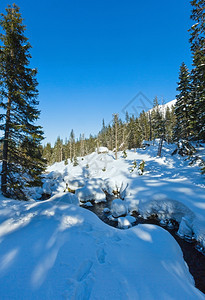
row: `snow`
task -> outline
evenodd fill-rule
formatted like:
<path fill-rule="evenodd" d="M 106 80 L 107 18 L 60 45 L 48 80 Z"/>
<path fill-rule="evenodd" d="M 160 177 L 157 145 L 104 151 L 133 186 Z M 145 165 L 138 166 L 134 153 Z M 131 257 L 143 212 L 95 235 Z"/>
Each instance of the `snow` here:
<path fill-rule="evenodd" d="M 170 109 L 175 106 L 177 99 L 173 99 L 175 100 L 172 100 L 164 104 L 158 105 L 159 113 L 160 111 L 163 115 L 164 117 L 165 115 L 167 107 L 168 108 Z M 153 108 L 149 110 L 150 114 L 155 108 Z"/>
<path fill-rule="evenodd" d="M 120 199 L 114 199 L 112 203 L 111 212 L 113 216 L 113 217 L 117 218 L 116 217 L 122 216 L 127 214 L 127 207 L 125 202 Z"/>
<path fill-rule="evenodd" d="M 119 217 L 118 220 L 118 228 L 126 229 L 133 226 L 131 225 L 136 222 L 136 219 L 134 217 L 127 215 L 129 216 L 123 217 Z"/>
<path fill-rule="evenodd" d="M 171 155 L 176 148 L 176 145 L 163 142 L 162 157 L 157 157 L 159 139 L 154 141 L 149 142 L 150 146 L 136 151 L 132 150 L 127 151 L 127 158 L 123 158 L 123 152 L 118 152 L 118 160 L 115 160 L 115 156 L 113 152 L 103 153 L 99 154 L 95 152 L 79 160 L 79 164 L 76 168 L 71 164 L 57 163 L 47 169 L 49 173 L 45 178 L 44 188 L 48 186 L 50 192 L 54 195 L 65 190 L 67 183 L 71 184 L 77 196 L 81 202 L 93 201 L 97 202 L 106 201 L 104 192 L 112 195 L 114 193 L 124 200 L 129 213 L 136 209 L 145 218 L 153 214 L 157 214 L 160 219 L 168 221 L 173 219 L 180 223 L 183 217 L 189 220 L 189 226 L 193 232 L 193 236 L 205 247 L 205 195 L 204 191 L 205 187 L 204 178 L 200 173 L 200 167 L 197 159 L 191 166 L 186 156 L 182 158 L 179 154 Z M 139 167 L 139 164 L 144 160 L 145 162 L 145 168 L 143 176 L 139 176 L 137 168 L 130 173 L 134 160 Z M 195 155 L 201 159 L 205 159 L 205 154 L 204 145 L 198 147 Z M 89 164 L 89 168 L 85 167 Z M 106 167 L 106 171 L 102 170 Z"/>
<path fill-rule="evenodd" d="M 189 225 L 190 223 L 191 222 L 184 217 L 182 217 L 182 220 L 181 220 L 178 232 L 178 235 L 183 238 L 187 238 L 191 239 L 193 235 L 193 232 L 190 225 Z"/>
<path fill-rule="evenodd" d="M 106 202 L 105 194 L 100 188 L 93 184 L 90 183 L 85 186 L 81 188 L 76 190 L 76 195 L 81 202 L 85 202 L 93 200 L 97 203 L 102 202 Z"/>
<path fill-rule="evenodd" d="M 153 225 L 140 225 L 123 231 L 106 225 L 91 212 L 72 204 L 67 203 L 59 197 L 57 202 L 55 198 L 42 202 L 20 202 L 2 198 L 0 204 L 0 236 L 1 240 L 0 255 L 0 292 L 2 300 L 13 299 L 50 299 L 146 299 L 204 299 L 204 295 L 194 287 L 193 280 L 183 259 L 182 253 L 176 242 L 165 230 Z"/>
<path fill-rule="evenodd" d="M 100 148 L 96 148 L 96 152 L 101 153 L 108 153 L 109 151 L 107 147 L 98 147 Z"/>
<path fill-rule="evenodd" d="M 75 167 L 69 162 L 66 166 L 64 162 L 56 163 L 48 168 L 44 178 L 44 183 L 42 188 L 31 189 L 29 193 L 31 200 L 27 202 L 17 201 L 0 196 L 0 299 L 7 299 L 139 299 L 205 299 L 205 296 L 194 287 L 193 279 L 189 272 L 178 245 L 171 235 L 163 229 L 153 225 L 141 225 L 133 226 L 135 219 L 129 214 L 135 210 L 143 217 L 147 218 L 152 215 L 157 215 L 162 224 L 172 227 L 172 220 L 178 221 L 179 225 L 178 235 L 183 238 L 195 239 L 199 242 L 202 252 L 205 245 L 205 177 L 200 172 L 200 166 L 196 159 L 190 166 L 188 157 L 182 157 L 178 154 L 172 155 L 177 145 L 163 143 L 162 157 L 157 157 L 158 139 L 146 148 L 126 151 L 128 156 L 123 159 L 123 153 L 119 152 L 117 161 L 113 152 L 99 154 L 95 152 L 78 160 L 79 165 Z M 78 206 L 82 203 L 86 206 L 92 206 L 91 201 L 99 202 L 106 201 L 106 194 L 115 195 L 118 199 L 113 200 L 111 210 L 104 209 L 109 219 L 115 221 L 121 229 L 113 228 L 105 224 L 91 212 Z M 139 176 L 137 168 L 130 174 L 130 170 L 135 160 L 138 166 L 144 159 L 145 169 L 143 175 Z M 205 159 L 205 149 L 203 145 L 197 148 L 196 156 Z M 43 192 L 51 195 L 51 199 L 44 201 L 38 201 L 39 197 Z M 67 187 L 73 190 L 76 194 L 68 193 Z"/>

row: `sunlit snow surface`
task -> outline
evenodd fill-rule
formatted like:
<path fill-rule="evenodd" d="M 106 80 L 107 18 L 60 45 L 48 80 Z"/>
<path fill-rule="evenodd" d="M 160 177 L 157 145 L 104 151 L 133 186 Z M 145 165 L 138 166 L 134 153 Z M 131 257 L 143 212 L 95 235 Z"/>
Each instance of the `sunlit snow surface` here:
<path fill-rule="evenodd" d="M 164 144 L 162 158 L 156 158 L 157 150 L 157 143 L 144 150 L 140 149 L 127 151 L 127 159 L 122 158 L 122 153 L 118 153 L 118 160 L 116 161 L 112 152 L 99 154 L 93 153 L 83 158 L 78 158 L 79 165 L 74 168 L 70 162 L 66 167 L 62 161 L 48 168 L 42 189 L 34 189 L 29 192 L 31 198 L 36 199 L 43 192 L 52 194 L 52 199 L 43 202 L 37 201 L 22 202 L 0 198 L 0 299 L 132 299 L 205 299 L 204 295 L 194 288 L 193 280 L 183 259 L 181 250 L 171 235 L 159 227 L 152 225 L 140 225 L 124 230 L 113 228 L 105 224 L 89 211 L 79 207 L 79 200 L 86 202 L 90 205 L 90 200 L 105 201 L 102 191 L 109 193 L 117 190 L 124 201 L 123 215 L 127 211 L 138 210 L 144 218 L 156 212 L 161 219 L 175 218 L 180 224 L 180 234 L 193 234 L 203 244 L 205 240 L 205 193 L 204 177 L 200 174 L 198 165 L 189 166 L 189 161 L 177 155 L 170 156 L 176 146 Z M 134 159 L 139 164 L 143 159 L 145 163 L 145 172 L 141 177 L 136 169 L 131 171 Z M 129 216 L 125 217 L 121 216 L 118 221 L 119 226 L 125 228 L 130 226 L 133 220 Z M 76 195 L 64 192 L 67 187 L 76 191 Z M 200 148 L 198 155 L 205 157 L 204 148 Z M 114 208 L 121 215 L 122 209 Z"/>
<path fill-rule="evenodd" d="M 49 173 L 44 185 L 44 192 L 55 194 L 64 191 L 67 183 L 70 188 L 76 190 L 76 195 L 79 195 L 79 201 L 86 202 L 92 200 L 96 202 L 105 201 L 102 189 L 110 194 L 114 191 L 119 191 L 121 198 L 125 199 L 126 205 L 129 211 L 136 210 L 145 218 L 152 214 L 156 214 L 163 219 L 174 219 L 180 223 L 183 216 L 190 228 L 190 232 L 205 248 L 205 176 L 201 175 L 198 163 L 190 166 L 189 161 L 187 157 L 182 157 L 177 154 L 172 156 L 172 152 L 176 149 L 176 145 L 163 143 L 162 157 L 157 157 L 158 147 L 158 143 L 156 140 L 155 143 L 145 149 L 140 149 L 127 151 L 127 158 L 124 160 L 122 151 L 118 153 L 118 160 L 116 161 L 113 152 L 99 154 L 93 153 L 83 158 L 78 158 L 79 165 L 75 167 L 70 163 L 66 166 L 62 163 L 57 163 L 47 169 Z M 144 175 L 140 176 L 136 167 L 132 172 L 134 159 L 138 166 L 143 159 L 145 162 L 145 170 Z M 205 160 L 205 152 L 204 147 L 197 147 L 197 155 Z M 187 234 L 187 229 L 181 225 L 181 236 L 183 236 L 183 227 Z M 75 182 L 75 187 L 72 183 Z M 34 196 L 36 196 L 36 190 Z"/>
<path fill-rule="evenodd" d="M 114 299 L 204 299 L 205 297 L 194 287 L 193 280 L 183 259 L 181 250 L 173 238 L 165 230 L 153 225 L 141 225 L 126 230 L 122 230 L 110 227 L 102 222 L 91 212 L 72 204 L 67 204 L 59 197 L 54 197 L 53 199 L 43 202 L 20 202 L 1 199 L 0 252 L 0 299 Z"/>

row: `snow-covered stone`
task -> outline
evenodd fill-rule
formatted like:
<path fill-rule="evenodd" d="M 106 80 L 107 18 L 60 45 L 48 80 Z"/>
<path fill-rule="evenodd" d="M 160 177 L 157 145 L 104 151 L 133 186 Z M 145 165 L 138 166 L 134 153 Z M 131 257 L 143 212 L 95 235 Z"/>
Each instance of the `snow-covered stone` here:
<path fill-rule="evenodd" d="M 98 147 L 100 148 L 96 148 L 96 152 L 99 154 L 102 153 L 108 153 L 109 151 L 107 147 Z"/>
<path fill-rule="evenodd" d="M 92 203 L 88 201 L 89 202 L 84 203 L 84 206 L 87 207 L 92 207 L 94 205 Z"/>
<path fill-rule="evenodd" d="M 123 201 L 120 199 L 114 199 L 112 203 L 111 210 L 112 215 L 116 218 L 127 214 L 127 207 L 125 201 Z"/>
<path fill-rule="evenodd" d="M 94 191 L 94 199 L 95 203 L 106 202 L 106 197 L 104 192 L 99 188 L 95 188 Z"/>
<path fill-rule="evenodd" d="M 193 233 L 193 231 L 190 225 L 190 221 L 188 220 L 184 217 L 182 217 L 182 219 L 180 223 L 179 228 L 177 233 L 181 238 L 185 238 L 192 239 Z"/>
<path fill-rule="evenodd" d="M 118 220 L 118 227 L 124 229 L 132 227 L 132 224 L 136 222 L 136 219 L 134 217 L 130 216 L 125 216 L 127 217 L 119 217 Z"/>
<path fill-rule="evenodd" d="M 93 200 L 97 203 L 102 202 L 106 202 L 106 197 L 104 192 L 98 187 L 88 184 L 87 185 L 79 189 L 77 189 L 75 193 L 78 198 L 81 202 L 85 202 Z"/>
<path fill-rule="evenodd" d="M 94 200 L 94 194 L 95 196 L 94 189 L 93 190 L 92 186 L 87 185 L 79 189 L 77 189 L 75 193 L 79 200 L 79 201 L 84 202 L 85 202 L 89 201 Z"/>

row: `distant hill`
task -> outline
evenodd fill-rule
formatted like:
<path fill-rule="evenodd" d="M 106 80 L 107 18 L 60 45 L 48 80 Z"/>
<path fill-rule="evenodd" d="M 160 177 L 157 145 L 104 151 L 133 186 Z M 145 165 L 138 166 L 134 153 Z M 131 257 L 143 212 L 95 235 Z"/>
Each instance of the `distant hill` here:
<path fill-rule="evenodd" d="M 159 105 L 159 109 L 161 113 L 162 112 L 164 115 L 168 106 L 171 110 L 171 107 L 175 106 L 177 100 L 175 99 L 173 100 L 172 100 L 168 102 L 165 104 Z M 152 112 L 153 108 L 148 111 L 148 112 Z"/>

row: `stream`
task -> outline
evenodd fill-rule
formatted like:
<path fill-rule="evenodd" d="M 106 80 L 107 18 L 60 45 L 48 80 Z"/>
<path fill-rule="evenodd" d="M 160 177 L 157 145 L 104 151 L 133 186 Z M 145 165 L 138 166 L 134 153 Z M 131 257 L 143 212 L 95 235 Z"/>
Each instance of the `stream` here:
<path fill-rule="evenodd" d="M 155 218 L 151 218 L 145 219 L 139 216 L 138 212 L 133 212 L 131 216 L 135 217 L 136 221 L 133 226 L 140 224 L 151 224 L 159 226 L 163 228 L 167 231 L 172 235 L 179 245 L 183 253 L 183 257 L 187 264 L 189 268 L 189 270 L 193 277 L 195 281 L 195 285 L 199 290 L 205 294 L 205 256 L 196 249 L 197 245 L 197 240 L 187 241 L 179 237 L 177 233 L 179 225 L 175 221 L 173 228 L 169 228 L 161 225 L 159 220 Z M 91 211 L 97 215 L 102 221 L 109 225 L 114 227 L 118 227 L 118 221 L 110 220 L 106 217 L 109 215 L 104 212 L 105 207 L 111 209 L 112 201 L 116 198 L 115 196 L 107 195 L 107 202 L 103 202 L 99 203 L 92 202 L 93 206 L 87 206 L 83 205 L 81 206 Z"/>

